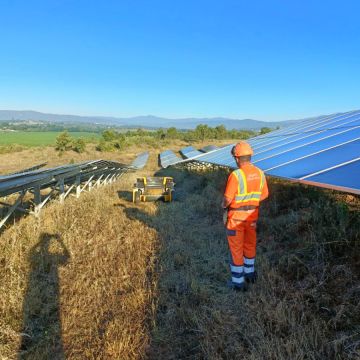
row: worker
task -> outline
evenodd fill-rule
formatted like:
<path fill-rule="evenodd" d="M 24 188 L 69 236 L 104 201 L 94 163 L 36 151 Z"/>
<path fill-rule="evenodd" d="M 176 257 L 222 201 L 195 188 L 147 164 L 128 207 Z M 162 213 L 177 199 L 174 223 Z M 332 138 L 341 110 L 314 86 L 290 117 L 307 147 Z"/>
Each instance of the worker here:
<path fill-rule="evenodd" d="M 253 151 L 250 145 L 246 141 L 241 141 L 232 148 L 231 153 L 234 158 L 238 168 L 231 173 L 228 178 L 223 200 L 222 206 L 224 210 L 224 223 L 226 227 L 227 237 L 231 255 L 231 259 L 230 268 L 232 277 L 229 286 L 235 290 L 246 290 L 246 283 L 255 283 L 257 276 L 255 269 L 256 243 L 256 225 L 259 213 L 259 206 L 260 202 L 268 197 L 268 188 L 264 172 L 251 163 L 251 158 Z"/>

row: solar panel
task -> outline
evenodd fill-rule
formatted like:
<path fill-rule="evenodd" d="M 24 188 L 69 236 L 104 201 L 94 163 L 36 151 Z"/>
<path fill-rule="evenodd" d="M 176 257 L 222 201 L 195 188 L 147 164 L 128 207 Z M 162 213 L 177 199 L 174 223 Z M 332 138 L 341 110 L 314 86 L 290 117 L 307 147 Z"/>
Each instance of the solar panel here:
<path fill-rule="evenodd" d="M 312 184 L 322 184 L 325 188 L 330 183 L 332 188 L 340 190 L 345 190 L 351 192 L 355 189 L 359 189 L 360 169 L 360 156 L 354 160 L 344 164 L 320 171 L 316 173 L 306 176 L 301 179 L 302 182 Z"/>
<path fill-rule="evenodd" d="M 269 137 L 260 139 L 254 138 L 250 141 L 249 141 L 257 155 L 265 152 L 271 149 L 276 149 L 287 144 L 292 144 L 297 141 L 301 143 L 305 143 L 315 135 L 319 135 L 321 137 L 323 133 L 332 129 L 339 131 L 348 129 L 353 127 L 354 122 L 358 121 L 358 114 L 351 114 L 351 115 L 331 117 L 326 120 L 322 119 L 311 124 L 306 123 L 302 128 L 290 128 L 284 133 L 278 133 L 277 131 L 267 134 Z"/>
<path fill-rule="evenodd" d="M 123 174 L 130 170 L 135 170 L 143 168 L 147 161 L 149 155 L 147 152 L 141 154 L 129 165 L 107 160 L 97 160 L 76 164 L 64 165 L 53 168 L 43 169 L 39 170 L 39 165 L 10 175 L 0 176 L 0 198 L 12 195 L 9 201 L 13 203 L 1 201 L 1 210 L 7 209 L 6 215 L 0 221 L 0 229 L 15 210 L 19 210 L 28 213 L 38 214 L 41 209 L 54 194 L 58 194 L 62 203 L 72 190 L 75 190 L 75 196 L 79 197 L 80 193 L 87 188 L 89 192 L 93 186 L 100 186 L 111 182 Z M 34 195 L 32 210 L 23 208 L 22 201 L 25 195 L 32 193 Z M 47 195 L 40 192 L 45 189 L 50 189 Z"/>
<path fill-rule="evenodd" d="M 130 166 L 119 163 L 110 161 L 98 160 L 76 164 L 59 166 L 54 168 L 32 171 L 31 172 L 14 174 L 0 177 L 0 197 L 15 193 L 21 191 L 26 191 L 32 189 L 35 185 L 48 186 L 49 184 L 57 182 L 57 177 L 62 176 L 65 178 L 73 179 L 78 175 L 82 178 L 86 177 L 88 174 L 93 175 L 95 170 L 99 170 L 103 173 L 110 171 L 115 173 L 118 170 L 124 170 L 129 168 Z"/>
<path fill-rule="evenodd" d="M 163 168 L 165 168 L 171 165 L 173 165 L 180 162 L 182 159 L 176 155 L 173 151 L 169 150 L 166 150 L 160 154 L 160 163 Z"/>
<path fill-rule="evenodd" d="M 265 134 L 248 140 L 254 150 L 253 163 L 269 175 L 298 181 L 324 187 L 347 191 L 360 194 L 360 111 L 353 111 L 342 113 L 305 120 L 290 127 Z M 222 166 L 233 168 L 237 166 L 230 153 L 233 144 L 205 154 L 193 156 L 187 160 L 207 162 Z"/>
<path fill-rule="evenodd" d="M 13 175 L 17 174 L 26 173 L 36 170 L 40 169 L 41 168 L 46 166 L 47 165 L 46 161 L 45 163 L 43 163 L 33 166 L 29 168 L 24 169 L 8 174 L 9 175 Z"/>
<path fill-rule="evenodd" d="M 146 165 L 149 155 L 149 153 L 148 152 L 144 152 L 139 155 L 138 156 L 131 164 L 131 167 L 133 167 L 137 169 L 142 169 Z"/>
<path fill-rule="evenodd" d="M 195 156 L 200 155 L 203 153 L 197 150 L 193 147 L 191 145 L 180 150 L 181 155 L 183 155 L 185 159 L 186 158 L 190 158 Z"/>
<path fill-rule="evenodd" d="M 199 149 L 200 151 L 205 153 L 219 149 L 220 148 L 215 145 L 208 145 L 206 146 L 202 147 L 204 148 Z"/>

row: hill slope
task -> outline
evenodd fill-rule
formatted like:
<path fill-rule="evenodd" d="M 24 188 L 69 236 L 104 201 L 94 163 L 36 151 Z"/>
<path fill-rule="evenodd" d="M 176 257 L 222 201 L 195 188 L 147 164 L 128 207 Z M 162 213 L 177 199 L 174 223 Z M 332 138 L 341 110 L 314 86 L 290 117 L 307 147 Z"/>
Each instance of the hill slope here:
<path fill-rule="evenodd" d="M 212 127 L 219 125 L 223 125 L 230 129 L 259 129 L 263 127 L 269 127 L 274 128 L 278 126 L 285 127 L 293 124 L 296 120 L 272 122 L 261 121 L 250 119 L 242 119 L 242 120 L 218 117 L 216 118 L 190 118 L 170 119 L 153 116 L 141 116 L 126 118 L 90 116 L 64 115 L 44 113 L 33 111 L 0 110 L 0 121 L 18 120 L 27 121 L 39 121 L 69 123 L 95 123 L 105 125 L 113 125 L 127 127 L 147 127 L 151 128 L 168 127 L 176 127 L 180 129 L 193 129 L 199 124 L 206 124 Z"/>

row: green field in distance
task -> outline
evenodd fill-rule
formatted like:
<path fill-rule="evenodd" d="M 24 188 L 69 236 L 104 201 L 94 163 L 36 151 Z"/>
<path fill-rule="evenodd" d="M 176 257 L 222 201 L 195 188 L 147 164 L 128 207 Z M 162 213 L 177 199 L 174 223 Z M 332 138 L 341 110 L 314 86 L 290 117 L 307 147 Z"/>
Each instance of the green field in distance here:
<path fill-rule="evenodd" d="M 42 146 L 55 145 L 56 137 L 62 132 L 38 132 L 16 131 L 17 132 L 0 131 L 0 145 L 10 145 L 14 144 L 26 146 Z M 82 137 L 87 141 L 96 140 L 101 136 L 97 133 L 85 132 L 69 132 L 70 136 L 76 138 Z"/>

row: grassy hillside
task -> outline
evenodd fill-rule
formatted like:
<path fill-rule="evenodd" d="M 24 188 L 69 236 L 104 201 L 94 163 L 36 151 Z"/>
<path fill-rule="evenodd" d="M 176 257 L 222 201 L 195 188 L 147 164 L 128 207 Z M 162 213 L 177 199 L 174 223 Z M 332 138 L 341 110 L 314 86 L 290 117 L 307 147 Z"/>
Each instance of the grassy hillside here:
<path fill-rule="evenodd" d="M 197 172 L 184 169 L 159 170 L 155 153 L 142 174 L 173 175 L 177 184 L 177 200 L 170 204 L 150 203 L 135 205 L 130 202 L 130 190 L 137 174 L 130 174 L 108 187 L 87 194 L 78 200 L 69 198 L 63 207 L 55 202 L 46 207 L 40 219 L 29 217 L 20 219 L 0 235 L 0 355 L 7 359 L 143 359 L 358 359 L 360 355 L 359 249 L 360 202 L 358 197 L 270 180 L 271 198 L 262 206 L 259 227 L 258 266 L 259 280 L 247 293 L 236 293 L 228 290 L 225 285 L 228 278 L 228 252 L 219 205 L 226 178 L 225 171 Z M 27 150 L 19 163 L 29 165 L 37 161 L 39 152 Z M 140 150 L 133 148 L 124 153 L 106 154 L 127 162 Z M 60 159 L 51 148 L 45 155 L 51 164 L 70 160 L 70 153 Z M 12 170 L 13 161 L 2 162 L 2 171 Z M 76 155 L 80 158 L 93 157 L 96 153 Z"/>
<path fill-rule="evenodd" d="M 33 146 L 31 147 L 40 146 L 55 145 L 55 141 L 60 132 L 51 132 L 11 131 L 0 131 L 0 145 L 14 145 Z M 101 136 L 97 133 L 83 132 L 71 132 L 71 136 L 78 138 L 80 137 L 91 140 L 93 139 L 97 139 Z"/>

